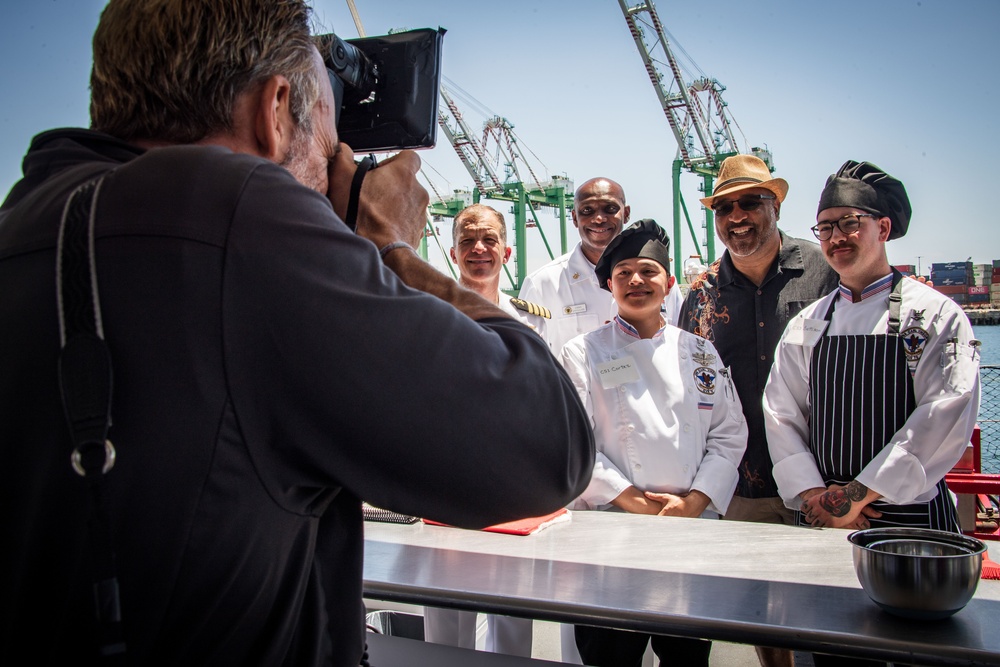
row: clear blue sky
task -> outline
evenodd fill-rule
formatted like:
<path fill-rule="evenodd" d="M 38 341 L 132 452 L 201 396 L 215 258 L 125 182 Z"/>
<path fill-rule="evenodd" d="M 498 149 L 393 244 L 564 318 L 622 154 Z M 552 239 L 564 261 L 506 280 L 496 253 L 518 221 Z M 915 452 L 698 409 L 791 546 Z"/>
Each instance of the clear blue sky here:
<path fill-rule="evenodd" d="M 1000 23 L 1000 1 L 988 0 L 846 0 L 834 4 L 802 0 L 686 2 L 659 0 L 655 5 L 667 29 L 704 73 L 726 85 L 725 98 L 749 145 L 766 145 L 774 155 L 777 174 L 791 183 L 779 225 L 794 236 L 808 236 L 824 179 L 847 159 L 870 160 L 902 180 L 910 193 L 914 214 L 909 235 L 888 245 L 891 263 L 921 264 L 925 273 L 931 262 L 972 260 L 978 263 L 1000 258 L 1000 227 L 993 207 L 998 179 L 1000 48 L 994 34 Z M 577 183 L 602 174 L 623 184 L 635 218 L 653 217 L 669 228 L 671 218 L 669 178 L 676 147 L 616 0 L 509 0 L 504 4 L 451 0 L 355 0 L 367 33 L 381 34 L 392 28 L 446 27 L 444 74 L 491 111 L 511 120 L 521 141 L 553 173 L 565 173 Z M 94 0 L 34 0 L 4 3 L 0 23 L 0 83 L 6 95 L 0 115 L 0 191 L 5 192 L 19 176 L 21 158 L 33 134 L 54 126 L 87 126 L 91 37 L 104 1 Z M 423 154 L 431 178 L 442 191 L 473 185 L 441 133 L 438 148 Z M 317 29 L 333 29 L 346 38 L 357 36 L 345 0 L 315 0 Z M 694 177 L 688 177 L 685 197 L 693 215 L 701 219 Z M 543 249 L 537 237 L 529 237 L 529 270 L 541 265 Z M 557 237 L 550 212 L 540 214 L 550 239 Z M 467 120 L 478 129 L 485 116 L 464 107 Z M 683 239 L 684 255 L 694 250 L 688 238 Z"/>

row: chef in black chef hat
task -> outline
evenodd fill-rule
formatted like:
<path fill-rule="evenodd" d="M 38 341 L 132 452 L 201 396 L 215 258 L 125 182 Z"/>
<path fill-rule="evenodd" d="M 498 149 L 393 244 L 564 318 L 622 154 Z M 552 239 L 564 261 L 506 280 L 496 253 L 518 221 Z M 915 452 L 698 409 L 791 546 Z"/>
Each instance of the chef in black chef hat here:
<path fill-rule="evenodd" d="M 859 298 L 862 292 L 871 281 L 890 272 L 884 244 L 889 240 L 901 237 L 906 234 L 911 214 L 911 206 L 903 184 L 898 180 L 871 163 L 849 160 L 834 174 L 829 177 L 820 198 L 816 224 L 812 230 L 821 243 L 824 254 L 831 266 L 841 277 L 842 286 L 847 287 Z"/>

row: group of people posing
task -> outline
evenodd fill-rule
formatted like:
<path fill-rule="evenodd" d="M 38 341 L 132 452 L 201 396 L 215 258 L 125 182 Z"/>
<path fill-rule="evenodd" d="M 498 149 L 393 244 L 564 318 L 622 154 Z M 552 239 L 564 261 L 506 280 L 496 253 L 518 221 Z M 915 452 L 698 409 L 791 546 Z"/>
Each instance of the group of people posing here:
<path fill-rule="evenodd" d="M 884 244 L 906 233 L 912 211 L 903 184 L 870 163 L 846 162 L 821 191 L 814 232 L 819 244 L 788 236 L 776 226 L 789 186 L 754 155 L 736 155 L 723 162 L 714 192 L 701 202 L 714 213 L 717 234 L 727 251 L 691 283 L 685 299 L 671 273 L 670 238 L 649 218 L 632 223 L 623 187 L 608 178 L 590 179 L 576 190 L 572 218 L 581 238 L 574 250 L 527 276 L 516 299 L 499 291 L 500 272 L 510 255 L 503 215 L 487 205 L 472 205 L 455 216 L 451 257 L 460 270 L 460 281 L 537 331 L 560 359 L 587 410 L 598 452 L 590 483 L 571 508 L 858 529 L 886 525 L 958 530 L 955 507 L 942 479 L 965 452 L 978 413 L 978 346 L 964 312 L 948 298 L 890 268 Z M 666 664 L 708 665 L 710 642 L 580 626 L 563 646 L 563 656 L 592 665 L 638 665 L 649 641 Z M 474 642 L 474 613 L 427 609 L 424 622 L 429 640 L 469 646 Z M 488 615 L 488 649 L 530 656 L 531 621 Z M 789 651 L 758 647 L 763 665 L 792 665 Z"/>
<path fill-rule="evenodd" d="M 453 256 L 463 275 L 458 283 L 424 262 L 414 250 L 425 228 L 428 196 L 417 180 L 420 157 L 405 150 L 364 173 L 336 133 L 337 104 L 304 0 L 108 0 L 94 36 L 89 128 L 47 130 L 34 138 L 23 160 L 23 175 L 0 206 L 0 447 L 9 474 L 0 488 L 5 548 L 0 551 L 0 664 L 270 665 L 355 667 L 365 661 L 362 502 L 466 528 L 543 515 L 568 505 L 666 515 L 856 527 L 889 523 L 955 529 L 954 509 L 940 481 L 967 444 L 978 409 L 977 347 L 962 310 L 930 288 L 890 270 L 884 245 L 906 231 L 911 211 L 902 185 L 870 164 L 849 162 L 825 185 L 813 229 L 821 245 L 787 237 L 776 226 L 788 185 L 750 155 L 728 158 L 708 199 L 726 253 L 693 283 L 684 303 L 670 271 L 667 235 L 651 220 L 632 224 L 621 185 L 598 177 L 577 190 L 573 214 L 580 245 L 526 279 L 516 300 L 498 292 L 498 273 L 510 254 L 503 217 L 485 206 L 470 207 L 455 219 Z M 567 643 L 591 665 L 628 665 L 646 648 L 647 636 L 580 627 Z M 705 664 L 711 646 L 696 638 L 657 638 L 653 648 L 685 665 Z"/>

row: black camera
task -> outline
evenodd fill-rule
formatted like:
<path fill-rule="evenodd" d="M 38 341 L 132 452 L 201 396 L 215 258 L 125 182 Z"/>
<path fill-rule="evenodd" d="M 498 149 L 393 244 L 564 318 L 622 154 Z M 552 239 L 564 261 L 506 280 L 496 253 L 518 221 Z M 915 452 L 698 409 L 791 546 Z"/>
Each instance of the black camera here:
<path fill-rule="evenodd" d="M 343 40 L 332 33 L 314 36 L 315 41 L 327 68 L 337 107 L 336 120 L 339 138 L 358 153 L 433 147 L 436 141 L 442 43 L 445 29 L 439 28 L 407 31 L 382 36 Z"/>

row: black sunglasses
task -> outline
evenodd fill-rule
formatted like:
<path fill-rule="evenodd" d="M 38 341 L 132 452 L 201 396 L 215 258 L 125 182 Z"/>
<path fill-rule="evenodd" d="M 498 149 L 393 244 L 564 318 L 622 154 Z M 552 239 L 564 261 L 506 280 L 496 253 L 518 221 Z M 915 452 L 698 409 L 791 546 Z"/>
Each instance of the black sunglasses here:
<path fill-rule="evenodd" d="M 736 204 L 738 204 L 741 210 L 745 212 L 755 211 L 762 205 L 764 200 L 772 200 L 776 199 L 776 195 L 760 194 L 747 194 L 740 197 L 736 200 L 713 203 L 712 209 L 717 216 L 727 216 L 732 213 Z"/>

